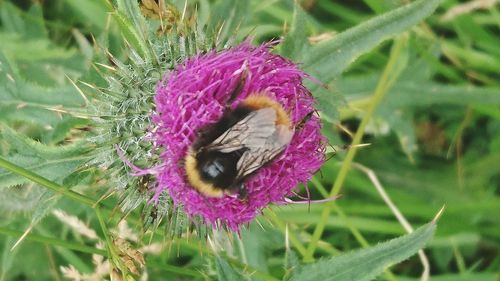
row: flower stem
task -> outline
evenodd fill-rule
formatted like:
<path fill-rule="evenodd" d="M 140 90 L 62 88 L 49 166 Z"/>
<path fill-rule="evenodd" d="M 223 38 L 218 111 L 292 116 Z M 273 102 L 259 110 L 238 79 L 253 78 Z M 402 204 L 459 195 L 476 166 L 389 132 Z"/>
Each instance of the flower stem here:
<path fill-rule="evenodd" d="M 108 232 L 109 232 L 101 212 L 100 206 L 96 206 L 95 208 L 95 212 L 99 222 L 102 231 L 105 239 L 107 252 L 108 252 L 108 256 L 112 259 L 112 258 L 117 255 L 114 255 L 113 245 L 114 245 Z"/>
<path fill-rule="evenodd" d="M 398 37 L 401 39 L 395 41 L 387 64 L 372 97 L 371 101 L 354 136 L 352 143 L 352 148 L 349 149 L 345 159 L 344 160 L 330 192 L 330 197 L 338 195 L 343 185 L 357 151 L 355 146 L 361 142 L 365 129 L 373 114 L 376 108 L 391 86 L 396 79 L 392 73 L 396 66 L 397 61 L 401 53 L 403 46 L 406 42 L 405 37 Z M 323 210 L 320 220 L 315 229 L 310 243 L 303 258 L 305 262 L 311 262 L 314 260 L 313 256 L 323 232 L 334 203 L 329 203 Z"/>
<path fill-rule="evenodd" d="M 121 275 L 123 280 L 129 280 L 129 275 L 128 269 L 123 263 L 121 258 L 116 249 L 111 236 L 109 235 L 109 231 L 101 211 L 101 206 L 97 205 L 94 209 L 100 225 L 102 231 L 105 238 L 106 249 L 108 254 L 109 259 L 112 265 L 112 269 L 114 267 L 119 271 Z"/>
<path fill-rule="evenodd" d="M 86 196 L 73 191 L 62 186 L 54 182 L 32 172 L 19 166 L 0 157 L 0 167 L 26 178 L 44 187 L 62 195 L 76 201 L 89 206 L 93 206 L 95 204 L 94 200 Z"/>

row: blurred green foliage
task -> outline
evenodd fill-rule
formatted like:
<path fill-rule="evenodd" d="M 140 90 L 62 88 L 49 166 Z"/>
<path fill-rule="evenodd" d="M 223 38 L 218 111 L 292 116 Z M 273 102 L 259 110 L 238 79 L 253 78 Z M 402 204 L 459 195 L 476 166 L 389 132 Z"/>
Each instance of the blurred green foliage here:
<path fill-rule="evenodd" d="M 393 201 L 414 226 L 426 224 L 444 204 L 446 209 L 439 222 L 436 235 L 425 251 L 430 261 L 432 280 L 498 280 L 500 267 L 500 54 L 500 8 L 499 4 L 460 14 L 457 5 L 465 5 L 464 1 L 444 0 L 430 19 L 394 39 L 404 41 L 400 56 L 390 72 L 386 92 L 366 128 L 362 141 L 371 145 L 360 149 L 354 161 L 372 169 Z M 86 161 L 81 155 L 90 149 L 82 139 L 89 120 L 70 112 L 81 112 L 87 102 L 70 81 L 83 81 L 103 86 L 95 62 L 107 62 L 107 56 L 93 44 L 100 44 L 116 57 L 125 59 L 127 52 L 126 43 L 141 49 L 139 34 L 122 37 L 119 16 L 113 15 L 111 2 L 97 0 L 9 1 L 0 1 L 0 152 L 2 156 L 34 172 L 97 198 L 105 194 L 105 182 L 96 180 L 95 174 L 86 169 L 67 174 Z M 294 1 L 217 1 L 188 1 L 187 10 L 197 9 L 199 23 L 216 26 L 229 17 L 220 32 L 221 39 L 238 36 L 237 41 L 250 35 L 255 43 L 285 36 L 285 43 L 276 50 L 294 59 L 328 87 L 313 82 L 324 123 L 324 131 L 332 145 L 350 144 L 351 138 L 339 125 L 352 132 L 356 131 L 384 74 L 394 40 L 387 40 L 359 58 L 347 54 L 361 45 L 350 46 L 340 55 L 323 48 L 326 40 L 345 30 L 408 2 L 403 0 L 374 0 L 354 1 L 300 0 L 302 9 L 294 9 Z M 94 246 L 96 242 L 86 238 L 52 215 L 54 206 L 77 217 L 98 231 L 99 223 L 92 210 L 69 201 L 22 178 L 0 170 L 0 246 L 2 250 L 0 280 L 64 280 L 59 267 L 71 265 L 82 273 L 91 274 L 96 266 L 88 252 L 71 250 L 72 244 Z M 253 280 L 273 280 L 287 275 L 302 256 L 286 246 L 285 237 L 288 231 L 304 245 L 308 244 L 325 208 L 323 204 L 301 205 L 273 206 L 255 223 L 230 239 L 233 256 L 215 259 L 209 245 L 194 238 L 169 240 L 160 253 L 145 256 L 149 280 L 199 280 L 215 278 L 230 280 L 250 275 Z M 325 224 L 325 230 L 314 252 L 314 258 L 325 258 L 402 235 L 405 231 L 364 173 L 352 168 L 344 182 L 341 194 Z M 321 187 L 328 189 L 333 185 L 346 151 L 341 150 L 328 162 L 310 185 L 312 199 L 322 199 Z M 421 272 L 420 262 L 416 256 L 392 268 L 382 279 L 399 280 L 417 280 Z M 31 225 L 33 234 L 71 243 L 59 246 L 27 240 L 11 251 L 19 233 L 2 236 L 9 229 L 23 232 Z M 103 202 L 109 225 L 116 225 L 121 215 L 115 208 L 117 198 L 111 198 Z M 138 245 L 164 242 L 159 231 L 139 238 Z M 135 233 L 141 233 L 140 215 L 137 211 L 126 218 Z M 372 31 L 359 34 L 359 42 L 374 41 Z M 184 1 L 170 1 L 180 12 L 184 10 Z M 309 40 L 306 44 L 286 39 L 299 37 Z M 403 32 L 403 26 L 391 26 L 394 34 Z"/>

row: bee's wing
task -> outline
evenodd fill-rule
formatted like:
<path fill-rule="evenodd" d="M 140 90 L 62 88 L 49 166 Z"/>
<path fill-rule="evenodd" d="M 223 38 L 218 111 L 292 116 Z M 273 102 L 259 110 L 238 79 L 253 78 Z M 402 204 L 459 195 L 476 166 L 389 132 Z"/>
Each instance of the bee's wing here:
<path fill-rule="evenodd" d="M 275 123 L 277 118 L 275 110 L 272 108 L 264 108 L 254 111 L 253 111 L 226 131 L 214 141 L 206 147 L 209 150 L 216 150 L 226 154 L 237 150 L 244 149 L 252 150 L 256 148 L 262 147 L 269 138 L 271 136 L 275 133 L 276 129 Z"/>
<path fill-rule="evenodd" d="M 248 146 L 250 149 L 245 151 L 239 160 L 237 164 L 238 178 L 242 178 L 250 174 L 270 161 L 282 151 L 290 142 L 293 136 L 293 131 L 286 126 L 280 125 L 278 126 L 274 126 L 274 132 L 264 140 L 260 139 L 256 140 L 251 138 L 246 142 L 255 142 Z"/>
<path fill-rule="evenodd" d="M 268 107 L 253 111 L 247 116 L 226 131 L 206 148 L 210 150 L 216 150 L 224 153 L 228 153 L 242 149 L 245 149 L 237 164 L 238 180 L 250 174 L 271 160 L 285 148 L 289 143 L 293 136 L 293 130 L 283 125 L 276 126 L 277 113 L 273 108 Z"/>

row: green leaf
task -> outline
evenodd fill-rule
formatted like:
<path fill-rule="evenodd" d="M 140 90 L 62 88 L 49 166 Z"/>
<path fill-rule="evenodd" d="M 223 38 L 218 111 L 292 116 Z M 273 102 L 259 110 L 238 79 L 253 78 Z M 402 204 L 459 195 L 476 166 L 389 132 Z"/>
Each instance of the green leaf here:
<path fill-rule="evenodd" d="M 117 10 L 113 12 L 114 18 L 118 25 L 125 39 L 145 60 L 150 61 L 151 56 L 144 40 L 142 36 L 140 36 L 137 30 L 128 19 L 126 16 Z"/>
<path fill-rule="evenodd" d="M 6 276 L 9 271 L 12 267 L 13 263 L 18 252 L 18 249 L 16 249 L 12 250 L 12 245 L 13 247 L 16 241 L 17 240 L 12 237 L 8 237 L 4 239 L 3 247 L 1 259 L 0 276 L 0 280 L 7 280 Z"/>
<path fill-rule="evenodd" d="M 93 56 L 94 58 L 94 48 L 87 38 L 77 29 L 72 29 L 72 33 L 81 52 L 85 58 L 87 62 L 91 63 Z"/>
<path fill-rule="evenodd" d="M 418 23 L 433 12 L 437 7 L 441 0 L 419 0 L 400 8 L 373 18 L 337 35 L 333 38 L 327 41 L 322 42 L 308 49 L 304 61 L 304 67 L 305 71 L 324 83 L 328 83 L 346 69 L 356 58 L 372 49 L 385 40 L 401 32 Z M 313 85 L 311 88 L 316 89 L 319 85 Z"/>
<path fill-rule="evenodd" d="M 25 38 L 19 34 L 15 33 L 0 33 L 0 42 L 1 40 L 0 50 L 6 58 L 1 58 L 2 62 L 9 59 L 10 68 L 14 67 L 17 68 L 17 74 L 25 81 L 35 82 L 36 84 L 51 87 L 64 85 L 66 82 L 65 75 L 74 78 L 78 78 L 85 69 L 84 60 L 83 56 L 77 52 L 75 48 L 63 48 L 56 46 L 46 38 Z"/>
<path fill-rule="evenodd" d="M 285 271 L 284 280 L 286 280 L 295 273 L 296 269 L 300 267 L 300 260 L 295 251 L 291 249 L 288 247 L 287 249 L 286 247 L 285 258 L 285 262 L 284 267 Z"/>
<path fill-rule="evenodd" d="M 3 215 L 8 216 L 9 214 L 26 213 L 30 213 L 36 208 L 38 203 L 41 196 L 45 190 L 37 185 L 32 183 L 23 185 L 6 188 L 2 188 L 0 184 L 0 211 L 3 219 Z"/>
<path fill-rule="evenodd" d="M 18 280 L 20 275 L 28 280 L 55 280 L 47 268 L 50 268 L 50 260 L 47 255 L 47 248 L 41 243 L 26 241 L 14 249 L 15 253 L 10 250 L 14 244 L 19 238 L 19 233 L 14 237 L 8 239 L 10 243 L 3 243 L 5 251 L 7 255 L 13 256 L 12 264 L 6 275 L 6 279 L 1 281 L 14 280 Z M 18 222 L 17 230 L 25 230 L 27 226 Z M 3 232 L 0 237 L 0 246 L 4 239 Z"/>
<path fill-rule="evenodd" d="M 54 251 L 65 261 L 64 264 L 70 264 L 74 266 L 79 272 L 89 274 L 93 272 L 93 268 L 85 261 L 84 257 L 80 255 L 76 252 L 68 248 L 62 247 L 54 247 Z M 45 224 L 37 226 L 37 232 L 38 232 L 45 237 L 50 237 L 49 239 L 55 236 L 52 230 L 46 229 Z"/>
<path fill-rule="evenodd" d="M 396 134 L 400 142 L 401 147 L 404 153 L 411 159 L 413 159 L 413 155 L 417 150 L 418 148 L 416 135 L 414 127 L 413 112 L 404 110 L 395 110 L 391 111 L 390 115 L 385 116 L 391 128 Z"/>
<path fill-rule="evenodd" d="M 269 242 L 265 240 L 268 239 L 271 235 L 270 231 L 263 233 L 262 229 L 256 228 L 253 229 L 250 228 L 246 229 L 242 229 L 239 235 L 234 235 L 237 242 L 238 240 L 238 247 L 239 259 L 244 263 L 251 266 L 255 269 L 264 272 L 268 272 L 269 268 L 266 262 L 266 250 L 270 251 Z"/>
<path fill-rule="evenodd" d="M 200 27 L 206 27 L 204 26 L 208 23 L 211 11 L 211 7 L 209 1 L 207 0 L 198 0 L 198 4 L 199 6 L 197 10 L 197 25 Z"/>
<path fill-rule="evenodd" d="M 283 43 L 281 46 L 281 54 L 295 61 L 301 61 L 304 47 L 308 44 L 306 33 L 307 22 L 306 19 L 306 14 L 305 12 L 296 0 L 294 3 L 294 11 L 292 23 L 290 30 L 286 35 Z"/>
<path fill-rule="evenodd" d="M 97 30 L 103 30 L 106 24 L 107 14 L 106 8 L 103 1 L 97 0 L 88 0 L 84 1 L 72 0 L 64 0 L 70 7 L 70 9 L 74 10 L 78 15 L 82 17 L 82 21 L 89 25 L 97 27 Z"/>
<path fill-rule="evenodd" d="M 38 204 L 36 204 L 35 208 L 32 214 L 30 226 L 31 225 L 33 226 L 37 224 L 50 213 L 55 206 L 56 204 L 62 196 L 61 194 L 58 194 L 50 190 L 44 190 L 43 194 L 42 195 L 39 200 Z"/>
<path fill-rule="evenodd" d="M 44 23 L 42 7 L 40 3 L 32 3 L 28 11 L 24 11 L 7 1 L 2 1 L 0 4 L 0 19 L 2 23 L 3 30 L 7 33 L 16 33 L 22 35 L 25 39 L 28 38 L 32 39 L 37 38 L 45 38 L 47 35 L 47 31 Z M 1 43 L 9 43 L 4 41 Z"/>
<path fill-rule="evenodd" d="M 74 108 L 77 110 L 84 102 L 82 98 L 74 87 L 70 85 L 61 85 L 56 88 L 49 88 L 25 81 L 21 75 L 18 66 L 0 50 L 0 62 L 1 66 L 0 73 L 0 121 L 24 121 L 31 124 L 40 125 L 39 129 L 45 128 L 47 125 L 54 127 L 57 123 L 61 122 L 60 114 L 53 109 L 69 109 Z"/>
<path fill-rule="evenodd" d="M 83 158 L 65 159 L 61 159 L 52 161 L 48 161 L 40 158 L 34 158 L 23 156 L 13 156 L 11 157 L 5 157 L 5 159 L 15 164 L 49 179 L 59 182 L 72 172 L 79 166 L 85 162 Z M 0 187 L 8 187 L 29 182 L 29 179 L 13 173 L 0 169 Z"/>
<path fill-rule="evenodd" d="M 228 262 L 221 257 L 216 255 L 215 259 L 215 263 L 217 276 L 217 280 L 222 281 L 244 280 L 248 279 L 236 270 L 231 267 Z"/>
<path fill-rule="evenodd" d="M 393 9 L 406 3 L 408 3 L 404 0 L 363 0 L 370 8 L 378 14 L 385 12 L 385 11 Z"/>
<path fill-rule="evenodd" d="M 8 60 L 9 62 L 7 68 L 15 68 L 15 75 L 10 74 L 14 81 L 18 83 L 21 77 L 25 82 L 29 81 L 39 85 L 54 87 L 63 86 L 66 82 L 65 75 L 74 78 L 78 77 L 89 67 L 83 64 L 83 56 L 77 52 L 75 48 L 57 45 L 56 40 L 52 41 L 56 37 L 53 33 L 50 39 L 45 24 L 44 15 L 41 4 L 33 3 L 27 11 L 19 8 L 7 2 L 1 2 L 2 9 L 0 15 L 2 22 L 2 32 L 0 32 L 0 52 L 2 52 L 0 60 L 1 65 L 0 73 L 4 70 L 8 73 L 8 69 L 4 69 L 3 65 Z M 3 87 L 5 83 L 0 83 Z"/>
<path fill-rule="evenodd" d="M 21 11 L 14 5 L 9 2 L 3 1 L 0 4 L 0 18 L 2 23 L 2 27 L 5 31 L 9 32 L 24 33 L 26 28 L 26 22 L 22 19 L 21 15 Z"/>
<path fill-rule="evenodd" d="M 348 281 L 354 280 L 358 281 L 371 280 L 383 272 L 384 268 L 405 260 L 413 255 L 427 243 L 432 237 L 435 231 L 436 226 L 433 222 L 421 227 L 412 233 L 377 245 L 372 247 L 352 252 L 326 260 L 322 260 L 313 264 L 304 266 L 293 276 L 291 280 L 303 281 L 314 280 L 323 280 Z"/>
<path fill-rule="evenodd" d="M 334 90 L 332 91 L 323 87 L 318 87 L 315 92 L 314 95 L 317 100 L 317 106 L 316 104 L 317 109 L 321 112 L 322 118 L 326 119 L 327 121 L 332 122 L 335 120 L 339 120 L 339 114 L 338 109 L 341 106 L 347 106 L 346 101 L 344 97 L 340 91 Z"/>
<path fill-rule="evenodd" d="M 431 279 L 433 281 L 472 281 L 470 280 L 479 281 L 499 281 L 499 273 L 485 272 L 463 272 L 465 273 L 453 274 L 433 275 Z M 422 280 L 419 278 L 400 278 L 399 281 L 417 281 Z"/>
<path fill-rule="evenodd" d="M 138 1 L 134 0 L 117 0 L 117 4 L 118 8 L 117 10 L 124 14 L 127 18 L 131 20 L 131 22 L 143 40 L 145 41 L 147 34 L 140 32 L 146 30 L 147 26 L 146 21 L 144 17 L 141 13 L 139 8 Z"/>
<path fill-rule="evenodd" d="M 58 143 L 64 140 L 67 136 L 70 131 L 74 128 L 80 127 L 80 128 L 88 125 L 89 121 L 88 119 L 75 118 L 67 116 L 64 116 L 54 127 L 54 128 L 46 133 L 47 134 L 42 135 L 42 142 L 47 143 Z"/>
<path fill-rule="evenodd" d="M 240 26 L 242 26 L 250 8 L 250 1 L 228 0 L 219 1 L 211 7 L 211 11 L 210 20 L 208 24 L 210 32 L 217 34 L 217 42 L 214 43 L 217 45 L 223 45 L 232 35 L 236 34 Z"/>
<path fill-rule="evenodd" d="M 54 180 L 59 182 L 72 173 L 90 157 L 86 153 L 90 147 L 81 143 L 75 143 L 70 145 L 60 146 L 50 146 L 39 143 L 16 132 L 6 125 L 0 125 L 0 142 L 8 148 L 6 159 L 22 167 L 49 179 Z M 9 187 L 30 182 L 28 179 L 19 175 L 0 169 L 0 187 Z"/>

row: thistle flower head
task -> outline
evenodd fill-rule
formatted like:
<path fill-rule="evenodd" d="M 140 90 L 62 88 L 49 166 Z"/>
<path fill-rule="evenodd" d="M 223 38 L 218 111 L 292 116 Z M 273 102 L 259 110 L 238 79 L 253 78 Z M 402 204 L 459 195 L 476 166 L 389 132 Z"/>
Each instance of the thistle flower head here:
<path fill-rule="evenodd" d="M 248 193 L 246 200 L 242 200 L 236 196 L 226 195 L 220 198 L 205 197 L 191 186 L 186 179 L 186 173 L 182 163 L 190 147 L 196 140 L 198 130 L 219 120 L 224 112 L 227 100 L 241 79 L 243 70 L 247 76 L 241 92 L 232 104 L 233 108 L 247 96 L 254 93 L 264 93 L 282 105 L 289 115 L 293 124 L 298 124 L 303 118 L 314 110 L 314 98 L 301 82 L 307 76 L 290 61 L 270 52 L 271 44 L 254 47 L 247 42 L 236 47 L 218 52 L 211 52 L 194 56 L 165 75 L 157 86 L 155 98 L 156 112 L 152 119 L 155 126 L 154 139 L 156 146 L 162 148 L 161 160 L 163 163 L 157 173 L 158 184 L 155 193 L 155 199 L 166 190 L 177 206 L 181 206 L 189 216 L 200 216 L 215 227 L 222 226 L 238 231 L 240 225 L 247 223 L 257 216 L 264 207 L 271 203 L 283 204 L 299 183 L 307 182 L 314 172 L 318 170 L 324 159 L 324 143 L 320 131 L 320 119 L 313 115 L 301 128 L 297 128 L 290 143 L 281 154 L 259 169 L 244 182 Z"/>

